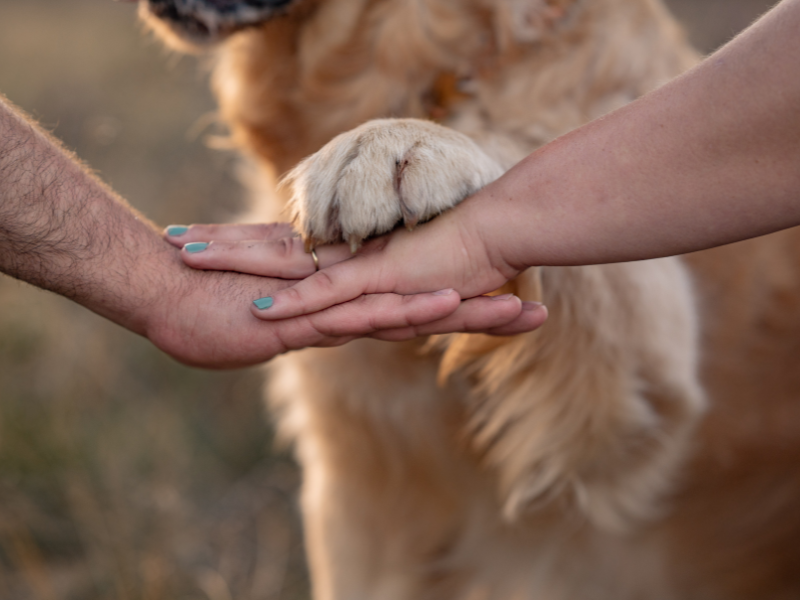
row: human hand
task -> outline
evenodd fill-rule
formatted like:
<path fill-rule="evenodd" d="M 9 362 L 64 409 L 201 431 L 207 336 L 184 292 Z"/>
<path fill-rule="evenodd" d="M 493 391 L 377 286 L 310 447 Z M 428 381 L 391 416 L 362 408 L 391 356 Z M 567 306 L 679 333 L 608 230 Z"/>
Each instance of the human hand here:
<path fill-rule="evenodd" d="M 505 303 L 497 310 L 486 310 L 487 299 L 477 303 L 461 303 L 457 294 L 408 296 L 389 294 L 364 296 L 350 303 L 311 315 L 276 322 L 256 321 L 243 308 L 252 296 L 271 293 L 291 283 L 233 273 L 190 271 L 184 267 L 185 276 L 169 290 L 162 291 L 162 302 L 157 306 L 148 308 L 148 324 L 144 333 L 156 346 L 183 363 L 206 368 L 226 368 L 246 366 L 262 362 L 286 351 L 311 346 L 323 347 L 340 345 L 358 337 L 370 336 L 382 339 L 400 340 L 453 330 L 501 328 L 504 324 L 515 319 L 519 309 L 511 303 Z"/>
<path fill-rule="evenodd" d="M 514 334 L 520 328 L 528 329 L 529 314 L 522 311 L 519 302 L 499 302 L 485 297 L 462 303 L 457 293 L 404 296 L 394 294 L 364 295 L 349 303 L 310 315 L 273 322 L 254 320 L 242 307 L 254 297 L 274 294 L 293 282 L 226 272 L 205 271 L 186 269 L 175 252 L 171 259 L 172 264 L 163 266 L 154 285 L 158 290 L 158 301 L 141 308 L 147 319 L 143 333 L 158 347 L 180 361 L 190 365 L 211 368 L 241 367 L 265 361 L 280 353 L 309 346 L 323 347 L 340 345 L 358 337 L 370 337 L 397 341 L 424 335 L 466 330 Z"/>
<path fill-rule="evenodd" d="M 321 246 L 316 249 L 321 271 L 316 274 L 314 262 L 288 224 L 256 225 L 197 225 L 165 237 L 174 245 L 183 247 L 181 256 L 187 265 L 200 269 L 233 270 L 258 275 L 291 279 L 307 278 L 261 298 L 261 305 L 272 303 L 268 308 L 260 309 L 255 303 L 251 307 L 253 314 L 261 319 L 276 322 L 301 315 L 324 314 L 335 308 L 340 311 L 356 310 L 360 318 L 374 319 L 377 314 L 351 301 L 380 292 L 431 295 L 442 288 L 455 289 L 459 297 L 473 297 L 462 302 L 448 321 L 436 323 L 437 333 L 464 331 L 508 335 L 536 329 L 546 318 L 546 309 L 536 302 L 523 302 L 511 295 L 483 297 L 479 294 L 495 290 L 519 272 L 492 256 L 478 235 L 449 213 L 411 233 L 402 231 L 370 241 L 353 257 L 346 245 Z M 478 313 L 485 319 L 515 316 L 502 326 L 478 324 Z M 398 339 L 399 331 L 384 331 L 379 335 L 384 339 Z M 400 313 L 410 310 L 411 304 L 396 307 Z M 425 335 L 433 332 L 417 328 L 416 335 Z M 461 318 L 462 314 L 475 320 L 468 322 Z M 426 329 L 434 328 L 434 323 L 428 322 Z M 415 296 L 405 296 L 407 303 Z"/>

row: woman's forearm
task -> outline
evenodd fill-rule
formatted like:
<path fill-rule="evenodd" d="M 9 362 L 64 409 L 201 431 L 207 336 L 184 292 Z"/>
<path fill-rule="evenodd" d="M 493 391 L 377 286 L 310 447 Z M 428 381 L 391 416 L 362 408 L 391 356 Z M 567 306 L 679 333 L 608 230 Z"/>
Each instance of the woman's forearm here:
<path fill-rule="evenodd" d="M 563 137 L 537 151 L 464 205 L 465 217 L 478 224 L 488 247 L 495 245 L 505 261 L 514 266 L 588 264 L 642 259 L 684 253 L 800 225 L 800 0 L 785 0 L 761 21 L 686 75 L 628 106 Z"/>

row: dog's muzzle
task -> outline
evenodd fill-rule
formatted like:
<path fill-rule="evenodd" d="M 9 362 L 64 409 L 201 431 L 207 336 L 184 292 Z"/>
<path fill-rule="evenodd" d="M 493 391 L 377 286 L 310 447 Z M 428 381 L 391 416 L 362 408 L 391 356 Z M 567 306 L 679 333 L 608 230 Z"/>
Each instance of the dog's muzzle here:
<path fill-rule="evenodd" d="M 143 0 L 144 10 L 167 25 L 175 33 L 193 43 L 204 45 L 214 43 L 237 31 L 260 24 L 285 10 L 294 0 Z"/>

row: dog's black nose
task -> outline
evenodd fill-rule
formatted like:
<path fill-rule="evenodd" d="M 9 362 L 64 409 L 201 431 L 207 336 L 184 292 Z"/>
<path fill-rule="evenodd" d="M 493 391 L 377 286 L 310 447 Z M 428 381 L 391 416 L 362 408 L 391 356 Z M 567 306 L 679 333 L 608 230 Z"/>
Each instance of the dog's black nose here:
<path fill-rule="evenodd" d="M 205 0 L 206 4 L 221 12 L 237 11 L 245 7 L 249 7 L 257 9 L 279 8 L 289 4 L 294 0 Z"/>
<path fill-rule="evenodd" d="M 280 14 L 296 0 L 145 0 L 145 14 L 166 24 L 171 32 L 190 44 L 203 47 L 214 44 L 239 31 L 256 26 Z"/>
<path fill-rule="evenodd" d="M 246 4 L 258 7 L 280 7 L 288 4 L 294 0 L 246 0 Z"/>
<path fill-rule="evenodd" d="M 167 6 L 178 5 L 184 11 L 188 12 L 204 6 L 220 13 L 231 13 L 250 8 L 259 10 L 280 8 L 288 5 L 295 0 L 201 0 L 198 2 L 183 2 L 180 0 L 150 0 L 150 5 L 162 6 L 169 5 Z M 138 1 L 136 0 L 117 0 L 120 1 Z"/>

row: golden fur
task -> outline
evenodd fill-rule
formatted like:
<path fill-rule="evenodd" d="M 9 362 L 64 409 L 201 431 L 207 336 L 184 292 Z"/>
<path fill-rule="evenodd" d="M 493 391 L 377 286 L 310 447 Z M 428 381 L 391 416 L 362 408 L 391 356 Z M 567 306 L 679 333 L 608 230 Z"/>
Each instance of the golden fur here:
<path fill-rule="evenodd" d="M 800 596 L 800 476 L 800 369 L 795 368 L 800 342 L 800 236 L 792 231 L 679 259 L 593 267 L 531 269 L 510 284 L 522 298 L 543 298 L 552 315 L 541 330 L 512 339 L 460 334 L 426 342 L 392 343 L 362 340 L 334 349 L 308 349 L 272 361 L 268 398 L 305 471 L 302 501 L 314 593 L 317 599 L 675 599 L 794 598 Z M 481 148 L 473 163 L 507 168 L 540 145 L 651 90 L 690 67 L 697 59 L 673 20 L 656 0 L 306 0 L 260 26 L 235 34 L 218 47 L 214 89 L 237 146 L 256 159 L 263 169 L 259 217 L 276 219 L 289 197 L 274 181 L 338 135 L 377 118 L 428 118 L 470 137 Z M 327 167 L 292 176 L 306 186 L 326 181 Z M 296 211 L 312 210 L 311 193 L 295 192 Z"/>

